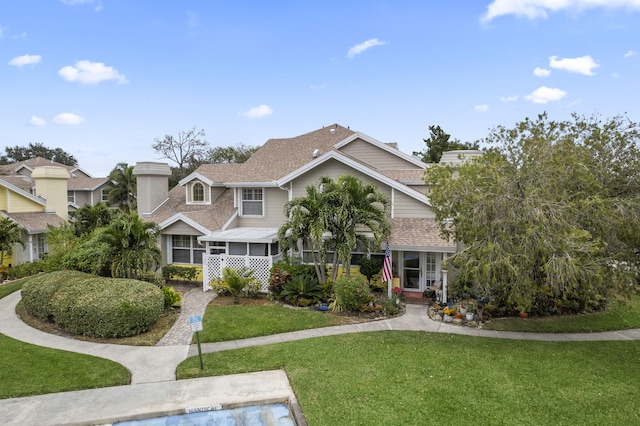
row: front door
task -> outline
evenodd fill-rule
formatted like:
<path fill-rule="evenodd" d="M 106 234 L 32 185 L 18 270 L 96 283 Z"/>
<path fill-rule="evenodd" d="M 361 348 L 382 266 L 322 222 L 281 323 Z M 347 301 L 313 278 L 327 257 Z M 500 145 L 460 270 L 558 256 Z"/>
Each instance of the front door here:
<path fill-rule="evenodd" d="M 402 273 L 403 287 L 405 291 L 422 292 L 428 287 L 434 284 L 438 278 L 436 273 L 440 258 L 433 252 L 425 252 L 405 251 L 402 255 Z"/>

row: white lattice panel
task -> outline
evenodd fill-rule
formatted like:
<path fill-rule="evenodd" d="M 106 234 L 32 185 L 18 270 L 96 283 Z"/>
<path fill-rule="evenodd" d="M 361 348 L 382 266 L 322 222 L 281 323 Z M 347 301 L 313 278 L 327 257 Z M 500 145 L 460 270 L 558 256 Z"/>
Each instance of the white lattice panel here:
<path fill-rule="evenodd" d="M 271 257 L 234 256 L 230 255 L 220 256 L 222 255 L 203 255 L 204 272 L 203 276 L 204 280 L 203 287 L 205 291 L 212 288 L 207 284 L 213 279 L 221 277 L 223 267 L 229 267 L 237 270 L 245 266 L 254 271 L 254 276 L 261 282 L 261 292 L 268 292 L 270 272 L 273 262 Z"/>

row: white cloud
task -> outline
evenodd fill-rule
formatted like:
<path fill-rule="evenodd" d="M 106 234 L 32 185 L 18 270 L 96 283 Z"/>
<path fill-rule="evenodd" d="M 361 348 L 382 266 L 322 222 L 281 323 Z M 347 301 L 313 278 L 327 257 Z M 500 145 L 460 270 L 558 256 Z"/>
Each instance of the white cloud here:
<path fill-rule="evenodd" d="M 348 53 L 347 53 L 346 57 L 350 59 L 359 54 L 373 47 L 387 44 L 387 42 L 381 41 L 380 42 L 377 38 L 373 38 L 368 40 L 353 47 L 349 49 Z"/>
<path fill-rule="evenodd" d="M 627 58 L 638 55 L 638 52 L 631 50 L 630 50 L 626 53 L 625 53 L 624 57 Z"/>
<path fill-rule="evenodd" d="M 590 55 L 581 57 L 575 58 L 562 58 L 560 59 L 556 56 L 549 57 L 550 61 L 549 66 L 552 68 L 559 69 L 574 73 L 577 73 L 590 76 L 594 75 L 593 69 L 600 66 L 596 63 Z"/>
<path fill-rule="evenodd" d="M 61 113 L 56 116 L 53 121 L 58 124 L 72 125 L 76 125 L 79 124 L 84 121 L 84 118 L 78 115 L 71 113 Z"/>
<path fill-rule="evenodd" d="M 19 56 L 12 59 L 8 64 L 14 66 L 21 67 L 25 65 L 34 65 L 40 63 L 42 59 L 40 55 L 30 55 L 26 54 L 28 55 Z"/>
<path fill-rule="evenodd" d="M 550 88 L 543 86 L 535 90 L 524 98 L 536 104 L 546 104 L 553 101 L 557 101 L 561 99 L 567 95 L 567 92 L 557 88 Z"/>
<path fill-rule="evenodd" d="M 487 8 L 486 13 L 481 16 L 481 22 L 487 23 L 495 18 L 506 15 L 514 15 L 521 18 L 523 17 L 532 20 L 540 18 L 545 19 L 548 17 L 548 12 L 555 12 L 565 10 L 571 12 L 580 12 L 589 9 L 601 7 L 609 9 L 622 8 L 632 11 L 640 11 L 640 0 L 494 0 Z"/>
<path fill-rule="evenodd" d="M 33 116 L 29 121 L 29 122 L 32 126 L 41 127 L 45 126 L 46 124 L 45 120 L 39 117 Z"/>
<path fill-rule="evenodd" d="M 117 80 L 118 84 L 127 83 L 126 77 L 113 67 L 105 66 L 104 63 L 96 62 L 92 62 L 87 60 L 84 60 L 76 62 L 75 66 L 65 66 L 57 72 L 66 80 L 72 82 L 78 82 L 84 84 L 97 84 L 103 81 L 112 80 Z"/>
<path fill-rule="evenodd" d="M 1 40 L 4 36 L 4 30 L 2 26 L 0 26 L 0 38 Z"/>
<path fill-rule="evenodd" d="M 479 105 L 476 105 L 473 109 L 477 112 L 483 113 L 488 111 L 489 107 L 489 105 L 487 104 L 483 104 Z"/>
<path fill-rule="evenodd" d="M 27 33 L 23 31 L 23 32 L 17 35 L 13 36 L 12 37 L 12 38 L 17 40 L 26 39 L 27 35 Z"/>
<path fill-rule="evenodd" d="M 551 73 L 551 71 L 550 70 L 538 67 L 536 67 L 533 72 L 534 75 L 538 77 L 548 77 Z"/>
<path fill-rule="evenodd" d="M 245 112 L 240 113 L 240 115 L 253 119 L 254 118 L 260 118 L 268 116 L 272 114 L 274 110 L 267 105 L 262 105 L 252 108 Z"/>
<path fill-rule="evenodd" d="M 68 6 L 83 5 L 95 5 L 94 10 L 95 11 L 97 12 L 102 10 L 103 8 L 102 1 L 100 0 L 95 1 L 93 0 L 60 0 L 60 2 Z"/>
<path fill-rule="evenodd" d="M 518 100 L 519 98 L 519 96 L 517 95 L 513 95 L 515 96 L 502 97 L 499 99 L 503 102 L 514 102 Z"/>

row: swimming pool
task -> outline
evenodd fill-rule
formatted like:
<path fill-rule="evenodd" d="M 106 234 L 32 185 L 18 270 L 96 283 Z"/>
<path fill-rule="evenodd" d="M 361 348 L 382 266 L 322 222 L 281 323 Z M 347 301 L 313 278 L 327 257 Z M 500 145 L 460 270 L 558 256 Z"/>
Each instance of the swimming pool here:
<path fill-rule="evenodd" d="M 197 409 L 190 413 L 113 423 L 114 426 L 188 426 L 211 426 L 215 425 L 234 426 L 295 426 L 296 424 L 287 404 L 281 403 L 277 404 L 258 405 L 229 409 L 218 409 L 214 406 L 210 407 L 204 407 L 200 410 Z"/>

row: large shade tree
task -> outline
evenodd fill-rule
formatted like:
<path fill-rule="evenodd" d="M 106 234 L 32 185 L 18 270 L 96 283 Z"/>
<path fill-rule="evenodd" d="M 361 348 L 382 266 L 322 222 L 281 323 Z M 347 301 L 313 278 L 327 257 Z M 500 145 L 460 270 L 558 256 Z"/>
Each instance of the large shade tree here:
<path fill-rule="evenodd" d="M 638 125 L 618 116 L 603 122 L 598 116 L 587 118 L 573 114 L 571 121 L 552 121 L 545 112 L 534 120 L 526 119 L 512 128 L 496 127 L 483 142 L 491 147 L 484 155 L 456 169 L 449 166 L 438 166 L 426 169 L 426 182 L 431 188 L 430 197 L 442 234 L 461 243 L 463 248 L 450 259 L 459 270 L 459 279 L 453 285 L 453 290 L 472 290 L 483 296 L 492 296 L 498 305 L 518 310 L 545 313 L 561 310 L 577 311 L 603 307 L 610 296 L 631 285 L 637 261 L 640 208 L 640 159 Z"/>
<path fill-rule="evenodd" d="M 339 262 L 345 267 L 345 273 L 349 276 L 352 254 L 359 245 L 367 252 L 380 247 L 382 241 L 388 234 L 390 227 L 387 215 L 390 203 L 387 195 L 382 192 L 374 185 L 365 183 L 353 175 L 343 175 L 336 180 L 326 177 L 319 178 L 318 186 L 306 186 L 306 196 L 291 200 L 285 207 L 285 215 L 290 219 L 279 229 L 279 237 L 284 249 L 297 248 L 299 242 L 303 242 L 310 248 L 319 281 L 324 284 L 326 278 L 324 271 L 328 252 L 333 251 L 332 279 L 336 280 Z"/>
<path fill-rule="evenodd" d="M 438 163 L 442 156 L 443 152 L 457 150 L 479 149 L 478 143 L 462 142 L 458 139 L 450 139 L 451 135 L 447 133 L 439 126 L 429 125 L 430 137 L 423 140 L 427 146 L 424 150 L 413 152 L 413 155 L 419 157 L 424 163 Z"/>
<path fill-rule="evenodd" d="M 27 147 L 23 146 L 5 147 L 5 154 L 0 156 L 0 165 L 15 163 L 37 157 L 41 157 L 59 163 L 69 166 L 76 166 L 78 163 L 76 159 L 70 154 L 60 148 L 50 148 L 46 147 L 41 143 L 29 143 Z"/>

